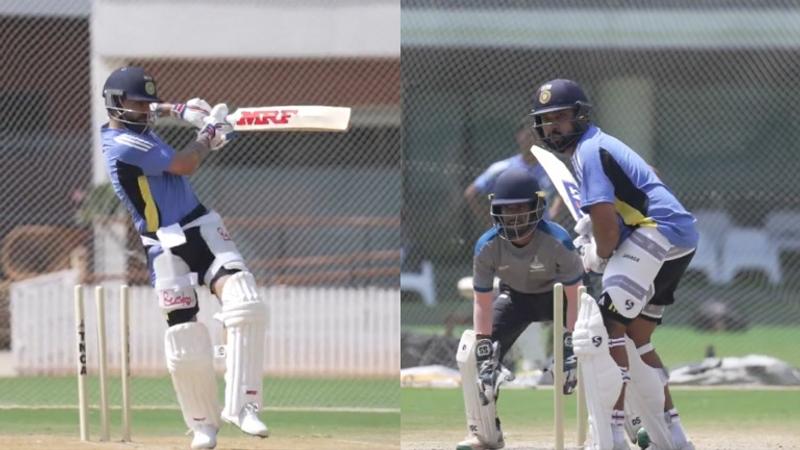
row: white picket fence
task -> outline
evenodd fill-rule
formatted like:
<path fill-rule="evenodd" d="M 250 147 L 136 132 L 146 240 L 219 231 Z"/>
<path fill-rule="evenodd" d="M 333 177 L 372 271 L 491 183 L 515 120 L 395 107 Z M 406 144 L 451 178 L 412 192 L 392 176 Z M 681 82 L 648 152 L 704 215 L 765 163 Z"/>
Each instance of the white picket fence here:
<path fill-rule="evenodd" d="M 400 290 L 373 288 L 312 288 L 275 286 L 259 288 L 268 310 L 264 372 L 273 375 L 326 376 L 396 376 L 399 372 L 400 350 Z M 63 271 L 11 284 L 12 348 L 16 373 L 23 375 L 49 375 L 73 373 L 76 369 L 76 330 L 74 320 L 73 291 L 78 275 L 72 271 Z M 130 322 L 131 370 L 133 374 L 148 375 L 166 374 L 163 350 L 163 338 L 166 322 L 157 304 L 152 287 L 135 286 L 130 289 Z M 106 300 L 105 306 L 108 365 L 111 372 L 118 372 L 120 364 L 119 284 L 105 284 Z M 97 365 L 96 313 L 93 288 L 84 288 L 88 364 L 91 372 Z M 215 345 L 222 344 L 222 325 L 211 317 L 219 311 L 218 301 L 204 288 L 200 288 L 200 320 L 208 325 Z M 217 359 L 217 369 L 224 369 L 224 362 Z"/>

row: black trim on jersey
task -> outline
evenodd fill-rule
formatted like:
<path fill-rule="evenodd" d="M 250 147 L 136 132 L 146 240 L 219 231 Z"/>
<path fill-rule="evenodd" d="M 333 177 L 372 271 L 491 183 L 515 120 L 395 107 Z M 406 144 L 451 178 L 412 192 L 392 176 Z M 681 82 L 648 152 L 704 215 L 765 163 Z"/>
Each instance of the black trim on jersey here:
<path fill-rule="evenodd" d="M 204 281 L 206 273 L 214 261 L 215 257 L 208 244 L 202 235 L 200 226 L 183 230 L 186 237 L 186 242 L 171 249 L 172 254 L 178 257 L 184 261 L 189 267 L 190 271 L 198 274 L 198 281 L 201 286 L 205 284 Z M 150 254 L 150 250 L 155 246 L 149 245 L 144 248 L 145 254 L 148 259 L 148 267 L 152 268 L 153 260 L 155 257 Z"/>
<path fill-rule="evenodd" d="M 146 222 L 145 209 L 146 204 L 138 184 L 138 177 L 144 175 L 143 171 L 140 167 L 117 160 L 116 164 L 118 180 L 123 190 L 131 202 L 142 219 Z M 157 203 L 153 202 L 158 216 L 158 223 L 160 224 L 162 220 L 160 209 Z"/>
<path fill-rule="evenodd" d="M 209 210 L 202 204 L 198 204 L 198 206 L 181 219 L 178 223 L 182 227 L 186 226 L 186 225 L 204 215 L 208 214 Z M 140 235 L 148 237 L 158 240 L 157 236 L 155 232 L 145 232 Z"/>
<path fill-rule="evenodd" d="M 647 217 L 649 206 L 649 199 L 645 193 L 637 188 L 625 173 L 610 153 L 605 149 L 601 147 L 599 150 L 601 163 L 606 176 L 610 179 L 614 188 L 615 197 L 640 212 L 642 216 Z"/>

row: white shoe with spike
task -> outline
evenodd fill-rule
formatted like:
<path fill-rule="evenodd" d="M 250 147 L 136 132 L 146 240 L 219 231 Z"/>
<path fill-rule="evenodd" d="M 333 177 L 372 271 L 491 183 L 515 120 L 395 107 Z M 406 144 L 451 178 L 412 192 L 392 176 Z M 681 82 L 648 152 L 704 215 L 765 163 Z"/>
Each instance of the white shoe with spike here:
<path fill-rule="evenodd" d="M 247 403 L 242 409 L 237 418 L 223 417 L 224 420 L 234 425 L 247 434 L 258 437 L 265 438 L 269 436 L 269 430 L 266 424 L 262 422 L 258 415 L 258 407 L 253 403 Z"/>
<path fill-rule="evenodd" d="M 212 449 L 216 447 L 216 438 L 218 431 L 218 429 L 210 425 L 198 425 L 196 428 L 192 429 L 193 437 L 191 445 L 191 449 Z"/>

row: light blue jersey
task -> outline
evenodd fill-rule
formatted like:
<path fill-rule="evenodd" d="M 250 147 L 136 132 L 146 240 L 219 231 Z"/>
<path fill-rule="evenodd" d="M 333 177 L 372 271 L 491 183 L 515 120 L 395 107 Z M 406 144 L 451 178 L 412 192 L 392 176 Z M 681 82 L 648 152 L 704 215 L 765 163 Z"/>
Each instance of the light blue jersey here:
<path fill-rule="evenodd" d="M 496 162 L 491 165 L 474 180 L 473 184 L 478 193 L 485 196 L 493 192 L 495 182 L 500 173 L 510 168 L 523 168 L 530 171 L 539 184 L 540 189 L 544 191 L 548 202 L 552 200 L 555 190 L 548 176 L 540 164 L 536 164 L 532 166 L 524 159 L 522 154 L 517 154 L 513 156 Z M 544 218 L 550 218 L 546 209 Z"/>
<path fill-rule="evenodd" d="M 102 147 L 106 162 L 106 166 L 115 192 L 131 214 L 137 231 L 142 234 L 155 232 L 158 228 L 176 223 L 200 206 L 199 202 L 186 177 L 166 172 L 176 153 L 174 149 L 164 142 L 151 130 L 138 134 L 125 129 L 113 129 L 105 125 L 101 129 Z"/>
<path fill-rule="evenodd" d="M 530 170 L 538 182 L 541 189 L 545 191 L 549 196 L 553 191 L 553 187 L 543 168 L 538 163 L 533 166 L 526 162 L 521 154 L 517 154 L 513 156 L 496 162 L 491 165 L 473 181 L 475 187 L 480 194 L 487 195 L 493 191 L 495 182 L 500 173 L 510 168 L 519 167 Z"/>
<path fill-rule="evenodd" d="M 621 141 L 604 133 L 598 127 L 590 126 L 579 142 L 571 160 L 580 190 L 580 202 L 581 210 L 588 214 L 591 206 L 600 203 L 611 203 L 615 205 L 621 229 L 620 244 L 630 235 L 634 227 L 655 226 L 675 247 L 688 248 L 695 248 L 698 240 L 698 234 L 695 227 L 695 219 L 681 204 L 670 190 L 659 178 L 648 164 L 636 153 Z"/>

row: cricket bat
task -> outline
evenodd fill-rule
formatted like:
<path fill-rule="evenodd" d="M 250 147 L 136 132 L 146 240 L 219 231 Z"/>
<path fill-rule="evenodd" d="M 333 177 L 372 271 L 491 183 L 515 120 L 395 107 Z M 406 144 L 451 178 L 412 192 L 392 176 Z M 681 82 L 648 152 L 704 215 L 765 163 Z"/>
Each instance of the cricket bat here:
<path fill-rule="evenodd" d="M 560 160 L 552 153 L 540 147 L 533 145 L 530 150 L 544 170 L 551 181 L 576 222 L 584 215 L 580 208 L 580 192 L 576 181 L 571 173 L 561 160 Z"/>
<path fill-rule="evenodd" d="M 349 127 L 351 112 L 351 108 L 347 107 L 317 106 L 265 106 L 263 107 L 248 107 L 240 108 L 226 117 L 226 121 L 233 126 L 235 131 L 346 131 Z"/>

